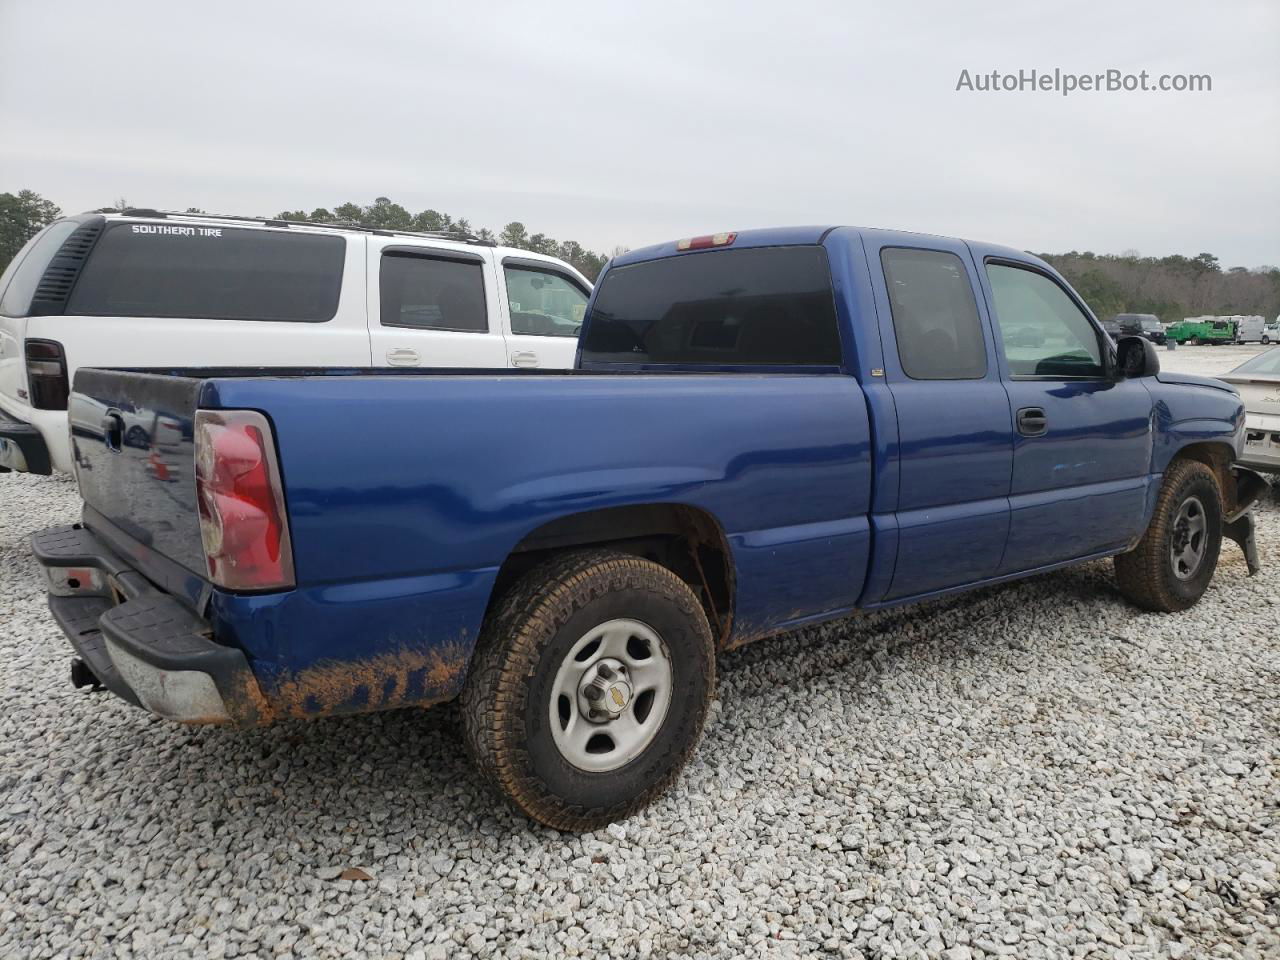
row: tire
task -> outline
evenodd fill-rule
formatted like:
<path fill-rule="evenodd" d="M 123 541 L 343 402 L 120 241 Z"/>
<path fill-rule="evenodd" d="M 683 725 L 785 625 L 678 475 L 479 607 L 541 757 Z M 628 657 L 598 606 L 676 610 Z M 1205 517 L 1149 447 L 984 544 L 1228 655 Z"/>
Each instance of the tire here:
<path fill-rule="evenodd" d="M 1199 346 L 1202 342 L 1200 336 L 1193 336 L 1190 340 L 1190 344 L 1195 346 Z"/>
<path fill-rule="evenodd" d="M 1261 344 L 1265 346 L 1270 344 L 1270 337 L 1264 334 L 1261 338 Z"/>
<path fill-rule="evenodd" d="M 600 550 L 562 555 L 534 569 L 510 588 L 487 617 L 460 702 L 467 748 L 482 775 L 521 812 L 544 825 L 563 830 L 591 831 L 640 810 L 667 790 L 693 754 L 702 733 L 715 685 L 715 646 L 703 607 L 691 589 L 671 571 L 653 562 L 617 552 Z M 588 690 L 608 663 L 623 667 L 607 689 Z M 595 720 L 595 703 L 621 711 L 603 722 Z M 658 692 L 640 688 L 647 675 Z M 636 684 L 618 686 L 618 675 Z"/>
<path fill-rule="evenodd" d="M 1150 525 L 1136 548 L 1115 558 L 1114 565 L 1120 590 L 1128 600 L 1143 609 L 1162 612 L 1184 611 L 1197 603 L 1206 590 L 1216 568 L 1222 537 L 1221 491 L 1215 474 L 1202 462 L 1177 459 L 1167 469 Z M 1198 561 L 1188 565 L 1186 552 L 1175 554 L 1185 543 L 1195 555 L 1196 538 L 1194 532 L 1198 513 L 1200 530 Z"/>

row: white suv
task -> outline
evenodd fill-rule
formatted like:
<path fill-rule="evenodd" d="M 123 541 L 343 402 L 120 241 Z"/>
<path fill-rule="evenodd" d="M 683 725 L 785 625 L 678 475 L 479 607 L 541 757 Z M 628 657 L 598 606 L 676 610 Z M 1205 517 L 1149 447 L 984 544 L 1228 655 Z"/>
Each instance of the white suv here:
<path fill-rule="evenodd" d="M 148 368 L 177 366 L 572 368 L 590 284 L 577 270 L 557 258 L 489 244 L 459 235 L 411 233 L 372 228 L 130 210 L 120 214 L 88 214 L 57 220 L 31 240 L 0 276 L 0 471 L 71 471 L 65 403 L 73 373 L 80 366 Z"/>

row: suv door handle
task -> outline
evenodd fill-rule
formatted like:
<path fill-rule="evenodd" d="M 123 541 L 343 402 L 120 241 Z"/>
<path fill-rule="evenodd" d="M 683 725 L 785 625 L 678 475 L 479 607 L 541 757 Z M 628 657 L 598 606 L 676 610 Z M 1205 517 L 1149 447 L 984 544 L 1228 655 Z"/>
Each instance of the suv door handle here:
<path fill-rule="evenodd" d="M 1027 407 L 1017 410 L 1016 421 L 1018 433 L 1027 437 L 1034 437 L 1046 435 L 1048 428 L 1047 417 L 1042 407 Z"/>
<path fill-rule="evenodd" d="M 511 353 L 511 359 L 513 366 L 520 367 L 535 367 L 539 366 L 539 359 L 537 353 L 530 351 L 520 351 Z"/>
<path fill-rule="evenodd" d="M 401 347 L 387 351 L 386 357 L 388 364 L 394 366 L 415 366 L 419 364 L 420 360 L 420 355 L 418 351 L 411 348 Z"/>

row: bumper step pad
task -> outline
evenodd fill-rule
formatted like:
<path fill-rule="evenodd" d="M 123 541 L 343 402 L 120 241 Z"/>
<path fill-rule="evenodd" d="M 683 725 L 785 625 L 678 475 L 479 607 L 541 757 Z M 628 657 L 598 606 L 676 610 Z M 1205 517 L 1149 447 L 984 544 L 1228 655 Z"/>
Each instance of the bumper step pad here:
<path fill-rule="evenodd" d="M 239 726 L 255 726 L 270 722 L 271 713 L 245 655 L 238 649 L 215 642 L 209 624 L 173 597 L 159 591 L 85 527 L 76 525 L 48 529 L 32 536 L 32 548 L 38 562 L 45 568 L 94 568 L 110 580 L 111 596 L 104 589 L 92 595 L 49 595 L 50 608 L 69 641 L 104 686 L 126 700 L 163 717 L 189 723 L 229 723 Z M 117 604 L 116 591 L 125 598 Z"/>

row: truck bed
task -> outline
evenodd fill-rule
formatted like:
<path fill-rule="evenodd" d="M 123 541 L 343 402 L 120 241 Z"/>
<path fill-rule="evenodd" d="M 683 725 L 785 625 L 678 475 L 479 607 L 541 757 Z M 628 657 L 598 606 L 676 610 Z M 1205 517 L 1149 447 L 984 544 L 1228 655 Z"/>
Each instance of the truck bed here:
<path fill-rule="evenodd" d="M 733 633 L 739 641 L 854 606 L 864 586 L 870 540 L 871 457 L 867 405 L 856 379 L 839 375 L 444 371 L 182 370 L 168 371 L 79 371 L 71 412 L 88 526 L 109 531 L 114 545 L 156 581 L 177 565 L 189 574 L 184 594 L 194 608 L 207 603 L 218 634 L 230 643 L 256 643 L 264 632 L 242 628 L 257 617 L 281 624 L 270 649 L 245 649 L 262 674 L 291 678 L 336 658 L 372 615 L 392 620 L 371 642 L 370 656 L 451 645 L 470 650 L 504 558 L 550 525 L 574 515 L 640 504 L 678 504 L 711 516 L 733 554 L 738 597 Z M 297 589 L 248 599 L 208 589 L 203 568 L 192 471 L 191 423 L 198 408 L 266 410 L 274 427 L 294 552 Z M 98 424 L 111 409 L 155 436 L 110 452 Z"/>

